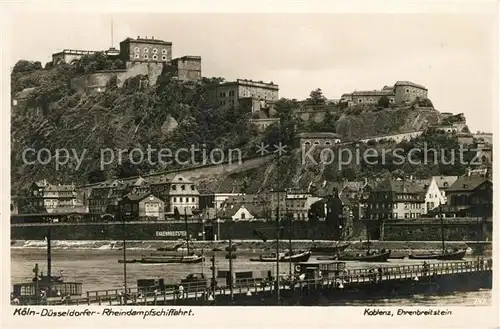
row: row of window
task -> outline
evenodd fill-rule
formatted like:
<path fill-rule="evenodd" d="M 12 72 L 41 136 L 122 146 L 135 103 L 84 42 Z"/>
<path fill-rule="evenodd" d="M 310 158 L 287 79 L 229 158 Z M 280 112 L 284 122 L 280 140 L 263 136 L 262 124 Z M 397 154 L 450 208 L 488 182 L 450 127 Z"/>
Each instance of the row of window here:
<path fill-rule="evenodd" d="M 228 96 L 230 97 L 234 97 L 236 94 L 234 90 L 232 90 L 228 92 Z M 219 96 L 223 98 L 226 97 L 226 92 L 222 91 L 224 92 L 220 92 Z"/>
<path fill-rule="evenodd" d="M 186 190 L 186 186 L 185 185 L 181 185 L 180 188 L 183 192 L 184 191 Z M 172 190 L 175 191 L 177 190 L 177 185 L 172 185 Z M 191 185 L 190 187 L 191 191 L 194 191 L 195 189 L 194 185 Z"/>
<path fill-rule="evenodd" d="M 144 54 L 143 57 L 143 59 L 149 59 L 149 58 L 148 54 Z M 157 55 L 153 55 L 152 58 L 154 60 L 158 60 L 158 56 Z M 134 58 L 138 59 L 140 58 L 140 54 L 135 54 Z M 167 60 L 167 56 L 163 55 L 162 58 L 162 60 Z"/>
<path fill-rule="evenodd" d="M 370 103 L 374 102 L 376 100 L 373 98 L 369 98 L 368 101 Z M 394 99 L 392 98 L 390 98 L 389 101 L 390 103 L 394 103 Z M 358 98 L 358 103 L 362 103 L 363 101 L 363 100 L 361 97 L 359 100 Z"/>
<path fill-rule="evenodd" d="M 220 101 L 220 104 L 221 106 L 225 106 L 227 104 L 233 105 L 234 107 L 235 103 L 235 100 L 229 100 L 227 103 L 224 99 L 223 101 Z"/>
<path fill-rule="evenodd" d="M 374 214 L 370 215 L 370 219 L 398 219 L 398 214 L 396 213 L 387 213 L 385 214 Z M 422 215 L 418 213 L 404 213 L 404 218 L 407 219 L 415 219 L 420 217 Z"/>
<path fill-rule="evenodd" d="M 149 53 L 149 49 L 148 47 L 144 47 L 143 49 L 143 53 Z M 136 53 L 140 52 L 140 48 L 139 47 L 135 47 L 134 50 L 135 54 Z M 155 47 L 154 49 L 153 47 L 152 52 L 154 54 L 158 53 L 158 51 Z M 162 54 L 167 54 L 167 50 L 166 49 L 162 49 Z"/>
<path fill-rule="evenodd" d="M 391 204 L 393 203 L 389 203 L 387 204 L 383 203 L 379 204 L 377 203 L 375 204 L 370 204 L 369 203 L 368 208 L 373 209 L 397 209 L 397 203 Z M 404 209 L 421 209 L 421 203 L 404 203 Z"/>
<path fill-rule="evenodd" d="M 329 141 L 325 141 L 324 144 L 325 145 L 330 146 L 328 145 L 332 145 L 332 142 Z M 311 142 L 307 141 L 305 142 L 304 143 L 305 146 L 310 146 L 311 144 Z M 313 145 L 320 145 L 320 142 L 319 141 L 315 141 L 314 143 L 313 141 Z M 335 141 L 335 143 L 337 143 L 340 141 Z"/>
<path fill-rule="evenodd" d="M 183 197 L 179 197 L 179 202 L 184 202 L 184 198 Z M 185 202 L 189 202 L 189 199 L 191 198 L 187 197 L 185 198 Z M 195 202 L 195 198 L 193 196 L 191 199 L 191 202 Z M 177 197 L 174 197 L 173 200 L 173 202 L 177 202 Z"/>

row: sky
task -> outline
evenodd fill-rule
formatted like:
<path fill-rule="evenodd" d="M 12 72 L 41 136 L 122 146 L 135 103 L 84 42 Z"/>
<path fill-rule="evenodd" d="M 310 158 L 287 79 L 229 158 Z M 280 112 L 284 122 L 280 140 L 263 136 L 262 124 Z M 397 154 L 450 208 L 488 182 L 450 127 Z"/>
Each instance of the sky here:
<path fill-rule="evenodd" d="M 22 40 L 12 43 L 10 61 L 13 66 L 18 59 L 50 61 L 52 53 L 67 49 L 105 50 L 112 45 L 119 49 L 119 42 L 128 37 L 152 37 L 173 42 L 173 57 L 197 55 L 202 57 L 202 74 L 207 77 L 216 76 L 229 80 L 243 78 L 276 83 L 280 88 L 280 97 L 305 99 L 313 89 L 321 88 L 328 99 L 337 99 L 343 93 L 359 90 L 375 90 L 402 80 L 408 80 L 426 86 L 436 109 L 442 112 L 464 113 L 471 131 L 493 132 L 494 79 L 497 72 L 498 46 L 498 28 L 495 16 L 481 13 L 469 14 L 310 14 L 298 13 L 280 14 L 144 13 L 105 14 L 101 13 L 35 13 L 23 12 L 12 17 L 11 40 Z M 113 22 L 113 41 L 111 37 L 111 22 Z"/>

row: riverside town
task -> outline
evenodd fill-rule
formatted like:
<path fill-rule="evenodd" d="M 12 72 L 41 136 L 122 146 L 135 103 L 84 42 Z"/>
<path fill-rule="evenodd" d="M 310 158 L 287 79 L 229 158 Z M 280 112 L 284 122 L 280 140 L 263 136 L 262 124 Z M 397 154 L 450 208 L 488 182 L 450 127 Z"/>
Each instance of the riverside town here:
<path fill-rule="evenodd" d="M 167 33 L 160 36 L 125 37 L 116 49 L 112 42 L 109 49 L 55 49 L 48 64 L 21 58 L 12 68 L 11 141 L 11 304 L 16 305 L 100 305 L 107 307 L 122 305 L 228 306 L 302 305 L 319 306 L 334 305 L 383 306 L 393 299 L 412 306 L 417 294 L 430 302 L 447 297 L 457 301 L 469 298 L 491 301 L 493 216 L 493 135 L 485 132 L 472 132 L 464 114 L 438 110 L 431 99 L 439 93 L 411 80 L 413 75 L 400 71 L 400 79 L 366 90 L 346 89 L 329 99 L 316 85 L 305 100 L 280 97 L 278 82 L 266 82 L 242 78 L 231 80 L 203 75 L 201 56 L 184 54 L 180 45 L 175 54 Z M 223 157 L 236 148 L 242 161 L 201 162 L 202 154 L 184 152 L 169 164 L 138 161 L 131 149 L 160 149 L 163 144 L 176 149 L 219 150 Z M 316 159 L 323 150 L 375 150 L 378 155 L 368 160 L 350 161 L 336 157 L 327 163 L 304 161 L 303 152 Z M 103 150 L 125 149 L 124 161 L 114 162 L 108 157 L 102 167 Z M 64 165 L 55 168 L 50 158 L 65 148 Z M 433 148 L 447 161 L 422 161 Z M 390 153 L 397 148 L 407 161 L 396 163 Z M 453 152 L 461 152 L 461 161 L 450 161 Z M 447 313 L 446 307 L 428 312 Z M 342 86 L 342 76 L 332 83 Z"/>

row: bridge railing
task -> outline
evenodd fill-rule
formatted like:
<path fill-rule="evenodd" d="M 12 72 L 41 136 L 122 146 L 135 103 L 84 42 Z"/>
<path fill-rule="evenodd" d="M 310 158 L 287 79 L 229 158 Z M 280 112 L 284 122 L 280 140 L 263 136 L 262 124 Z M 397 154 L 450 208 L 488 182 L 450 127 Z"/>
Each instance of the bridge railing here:
<path fill-rule="evenodd" d="M 280 290 L 294 290 L 315 287 L 323 287 L 327 286 L 337 289 L 343 285 L 355 283 L 370 283 L 378 281 L 404 279 L 417 279 L 427 276 L 492 270 L 492 260 L 481 261 L 477 259 L 473 261 L 422 264 L 360 269 L 354 269 L 337 272 L 326 273 L 323 277 L 301 280 L 283 278 L 280 282 Z M 169 287 L 162 291 L 135 287 L 128 288 L 126 298 L 125 297 L 123 288 L 88 291 L 84 296 L 63 301 L 53 299 L 48 301 L 49 305 L 62 304 L 88 304 L 111 305 L 115 303 L 124 304 L 126 299 L 127 304 L 154 304 L 169 301 L 174 304 L 183 299 L 208 300 L 208 296 L 215 292 L 215 296 L 230 295 L 231 291 L 231 286 L 217 286 L 213 289 L 207 286 L 183 284 L 184 289 L 181 293 L 177 288 Z M 247 279 L 240 279 L 233 284 L 233 295 L 250 294 L 276 291 L 276 281 L 259 278 L 251 278 Z"/>

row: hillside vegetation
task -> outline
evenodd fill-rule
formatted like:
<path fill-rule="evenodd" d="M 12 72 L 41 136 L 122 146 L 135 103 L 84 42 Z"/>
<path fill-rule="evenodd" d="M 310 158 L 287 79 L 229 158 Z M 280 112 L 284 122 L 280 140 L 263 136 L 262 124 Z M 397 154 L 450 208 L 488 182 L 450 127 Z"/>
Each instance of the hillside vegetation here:
<path fill-rule="evenodd" d="M 300 151 L 290 152 L 297 131 L 328 131 L 337 132 L 347 139 L 353 140 L 362 137 L 420 129 L 429 123 L 439 122 L 439 113 L 431 108 L 374 108 L 339 109 L 327 115 L 322 123 L 305 123 L 294 117 L 291 111 L 298 106 L 296 100 L 282 99 L 276 103 L 276 115 L 282 118 L 281 131 L 274 125 L 261 135 L 249 124 L 250 114 L 231 108 L 215 108 L 210 106 L 207 99 L 207 90 L 214 84 L 221 82 L 221 78 L 205 78 L 197 84 L 179 82 L 167 74 L 162 74 L 154 87 L 145 87 L 139 81 L 144 77 L 138 76 L 127 80 L 121 89 L 111 83 L 105 92 L 94 94 L 75 94 L 69 88 L 71 77 L 101 69 L 120 68 L 124 63 L 107 61 L 98 55 L 85 57 L 73 64 L 53 67 L 49 64 L 43 69 L 39 62 L 18 61 L 12 72 L 12 96 L 26 88 L 33 88 L 24 105 L 13 108 L 11 124 L 11 167 L 12 187 L 14 192 L 34 181 L 45 178 L 53 182 L 65 183 L 74 182 L 78 184 L 96 182 L 115 177 L 120 178 L 179 168 L 190 164 L 173 164 L 165 166 L 144 162 L 136 166 L 125 160 L 120 164 L 115 163 L 100 170 L 101 149 L 130 150 L 138 147 L 146 153 L 148 146 L 152 149 L 168 148 L 173 151 L 193 145 L 208 150 L 219 148 L 226 150 L 239 148 L 244 156 L 256 156 L 256 146 L 261 143 L 276 144 L 280 140 L 289 147 L 289 152 L 282 159 L 280 174 L 276 173 L 278 165 L 275 161 L 270 166 L 226 177 L 213 177 L 200 183 L 208 188 L 238 189 L 252 191 L 279 185 L 307 186 L 312 182 L 320 183 L 324 179 L 354 178 L 366 175 L 387 174 L 388 169 L 366 167 L 361 164 L 341 171 L 324 166 L 302 165 Z M 38 150 L 45 148 L 53 153 L 58 149 L 69 149 L 70 153 L 68 164 L 56 170 L 54 161 L 44 165 L 37 163 L 25 165 L 22 156 L 26 147 Z M 456 139 L 441 136 L 438 143 L 443 143 L 452 148 L 457 147 Z M 463 168 L 439 168 L 429 169 L 435 174 L 463 170 Z M 75 154 L 79 157 L 84 155 L 82 165 L 76 170 Z M 311 92 L 312 101 L 322 101 L 322 94 Z M 48 154 L 43 154 L 39 160 L 48 161 Z M 203 157 L 200 151 L 196 158 L 200 163 Z M 187 160 L 188 154 L 183 154 L 179 160 Z M 31 155 L 27 160 L 34 161 L 35 157 Z"/>

